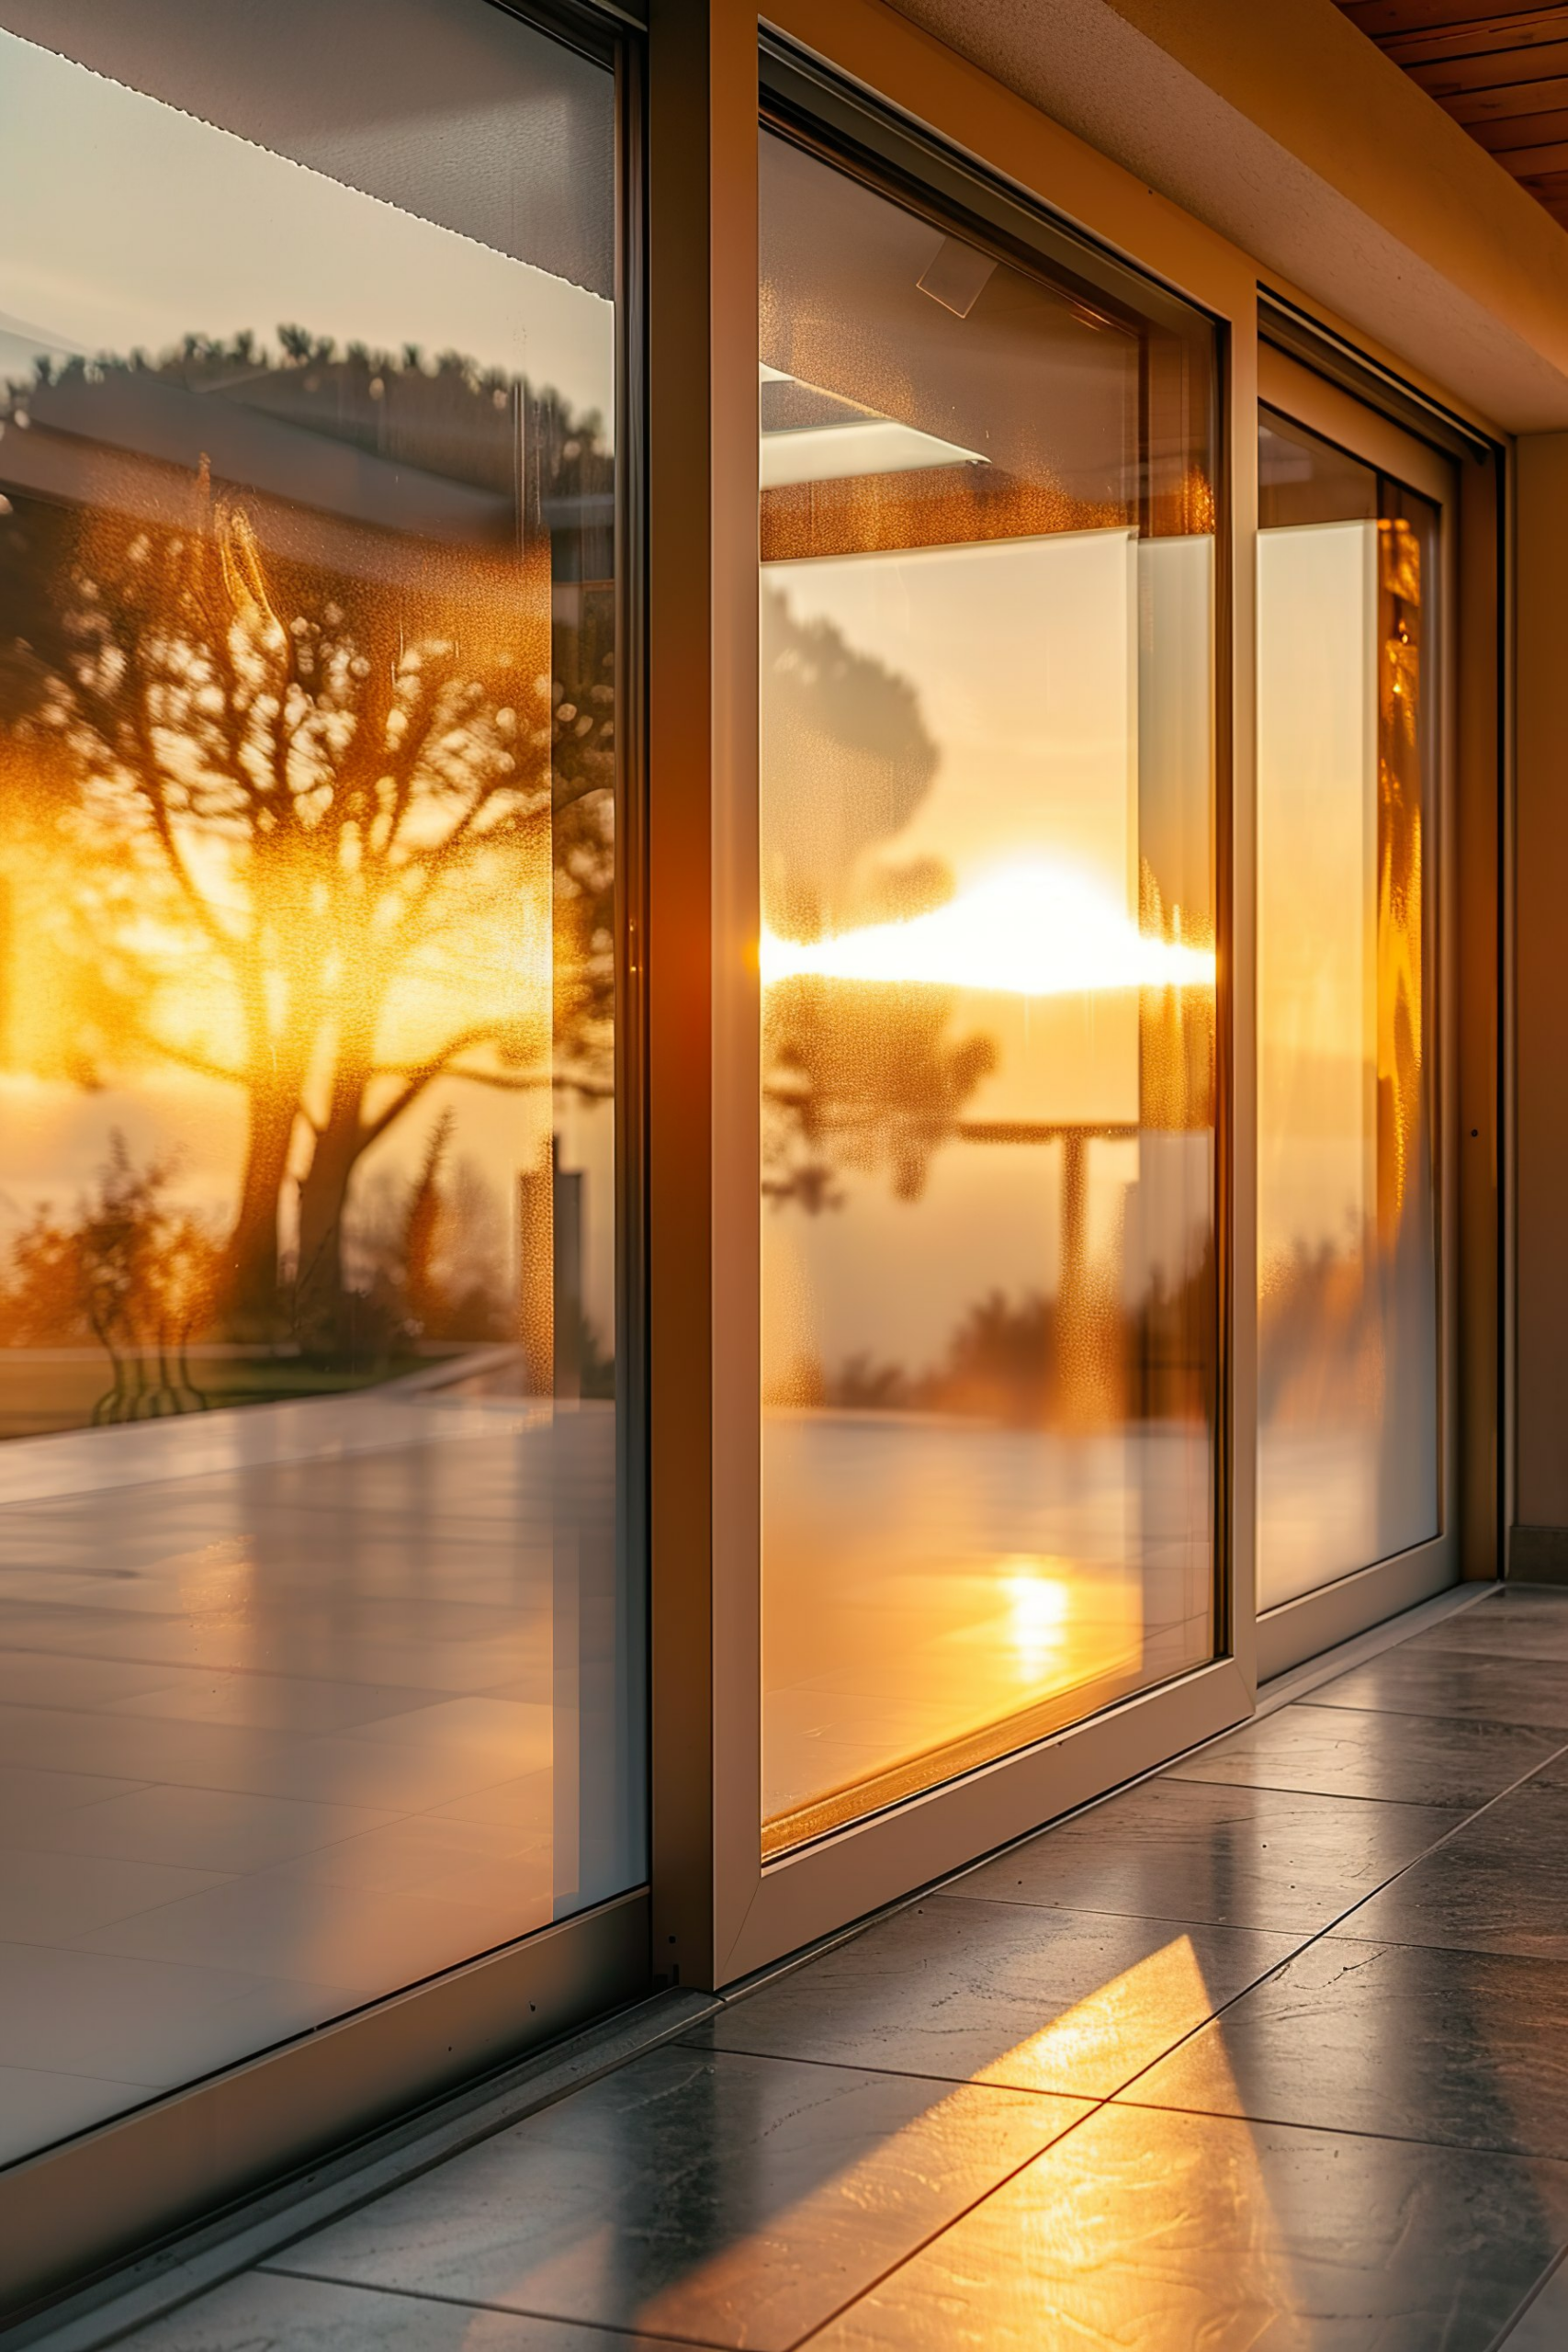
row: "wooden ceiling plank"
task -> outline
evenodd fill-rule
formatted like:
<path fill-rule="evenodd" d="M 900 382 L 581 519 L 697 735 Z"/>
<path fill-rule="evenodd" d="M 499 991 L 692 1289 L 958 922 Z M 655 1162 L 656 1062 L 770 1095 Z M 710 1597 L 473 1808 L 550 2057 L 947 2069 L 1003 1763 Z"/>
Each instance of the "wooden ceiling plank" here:
<path fill-rule="evenodd" d="M 1568 229 L 1568 5 L 1475 12 L 1475 0 L 1337 0 L 1342 11 L 1484 151 L 1562 225 Z"/>
<path fill-rule="evenodd" d="M 1533 48 L 1568 39 L 1568 7 L 1549 11 L 1522 27 L 1484 19 L 1443 30 L 1384 36 L 1377 41 L 1385 55 L 1406 70 L 1472 57 L 1528 54 Z"/>
<path fill-rule="evenodd" d="M 1543 171 L 1568 170 L 1568 136 L 1558 141 L 1518 149 L 1496 155 L 1496 160 L 1517 178 L 1523 180 Z"/>
<path fill-rule="evenodd" d="M 1449 95 L 1436 94 L 1452 119 L 1470 129 L 1487 123 L 1502 123 L 1568 105 L 1568 76 L 1544 77 L 1477 92 Z"/>
<path fill-rule="evenodd" d="M 1568 106 L 1514 118 L 1501 122 L 1466 125 L 1471 136 L 1487 151 L 1505 160 L 1510 154 L 1562 140 L 1568 141 Z"/>
<path fill-rule="evenodd" d="M 1474 56 L 1403 66 L 1409 78 L 1435 97 L 1449 98 L 1568 75 L 1568 36 L 1562 40 L 1529 51 L 1512 50 L 1494 51 Z"/>
<path fill-rule="evenodd" d="M 1438 31 L 1487 23 L 1506 30 L 1511 24 L 1524 24 L 1552 12 L 1538 7 L 1486 11 L 1476 9 L 1475 0 L 1341 0 L 1345 14 L 1374 40 L 1399 34 Z"/>

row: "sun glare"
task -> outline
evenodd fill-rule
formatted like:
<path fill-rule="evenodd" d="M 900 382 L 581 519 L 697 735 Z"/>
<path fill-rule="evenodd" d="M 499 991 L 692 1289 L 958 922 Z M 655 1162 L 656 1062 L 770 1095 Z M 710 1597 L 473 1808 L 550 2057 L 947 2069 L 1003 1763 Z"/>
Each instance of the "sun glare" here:
<path fill-rule="evenodd" d="M 1109 893 L 1069 868 L 1043 862 L 1011 866 L 978 882 L 939 909 L 909 919 L 865 926 L 811 942 L 784 939 L 764 929 L 760 944 L 761 974 L 765 986 L 805 976 L 865 983 L 923 984 L 1033 997 L 1149 988 L 1211 988 L 1216 973 L 1212 950 L 1145 935 Z"/>

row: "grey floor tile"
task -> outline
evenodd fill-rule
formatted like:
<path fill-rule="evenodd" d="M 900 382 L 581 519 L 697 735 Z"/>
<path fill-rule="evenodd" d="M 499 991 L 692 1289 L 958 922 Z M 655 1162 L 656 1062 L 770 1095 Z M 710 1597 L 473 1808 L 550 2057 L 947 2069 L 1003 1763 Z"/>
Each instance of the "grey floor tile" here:
<path fill-rule="evenodd" d="M 671 2047 L 655 2052 L 500 2135 L 281 2256 L 269 2267 L 291 2273 L 457 2298 L 683 2340 L 782 2352 L 1079 2118 L 1081 2102 Z"/>
<path fill-rule="evenodd" d="M 1130 2101 L 1568 2160 L 1568 1982 L 1557 1962 L 1415 1946 L 1361 1944 L 1336 1937 L 1314 1942 L 1123 2092 Z"/>
<path fill-rule="evenodd" d="M 1450 1652 L 1568 1661 L 1568 1592 L 1505 1587 L 1478 1605 L 1442 1621 L 1413 1637 L 1411 1645 L 1423 1653 Z"/>
<path fill-rule="evenodd" d="M 1557 1729 L 1568 1739 L 1568 1659 L 1495 1656 L 1470 1647 L 1426 1647 L 1414 1639 L 1308 1692 L 1299 1703 L 1307 1707 L 1381 1710 L 1405 1715 L 1460 1717 Z"/>
<path fill-rule="evenodd" d="M 1568 1793 L 1568 1753 L 1558 1753 L 1532 1771 L 1519 1792 L 1543 1791 Z"/>
<path fill-rule="evenodd" d="M 1106 2097 L 1205 2020 L 1212 2011 L 1287 1957 L 1297 1939 L 1261 1933 L 938 1896 L 903 1911 L 728 2007 L 700 2031 L 706 2045 L 1092 2097 Z"/>
<path fill-rule="evenodd" d="M 954 1892 L 1004 1902 L 1242 1926 L 1295 1934 L 1315 1931 L 1393 1875 L 1455 1825 L 1452 1812 L 1432 1807 L 1164 1779 L 1145 1783 L 1040 1835 L 957 1882 Z"/>
<path fill-rule="evenodd" d="M 1568 2236 L 1568 2167 L 1491 2154 L 1115 2106 L 1104 2109 L 920 2252 L 812 2341 L 812 2352 L 1488 2352 L 1496 2333 Z"/>
<path fill-rule="evenodd" d="M 1450 1839 L 1343 1920 L 1337 1932 L 1365 1941 L 1396 1941 L 1568 1961 L 1568 1790 L 1528 1783 L 1461 1826 Z"/>
<path fill-rule="evenodd" d="M 651 2339 L 622 2333 L 320 2281 L 254 2271 L 123 2339 L 128 2352 L 655 2352 Z"/>
<path fill-rule="evenodd" d="M 1168 1778 L 1473 1810 L 1557 1752 L 1563 1741 L 1560 1731 L 1526 1725 L 1297 1703 L 1285 1707 L 1170 1768 Z"/>

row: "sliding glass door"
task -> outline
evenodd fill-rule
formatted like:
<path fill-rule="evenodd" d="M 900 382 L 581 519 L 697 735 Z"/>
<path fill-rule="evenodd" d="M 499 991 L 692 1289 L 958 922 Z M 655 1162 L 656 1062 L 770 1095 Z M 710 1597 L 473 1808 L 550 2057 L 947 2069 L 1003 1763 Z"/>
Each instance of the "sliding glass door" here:
<path fill-rule="evenodd" d="M 762 1734 L 764 1851 L 774 1854 L 1011 1750 L 1213 1657 L 1215 1308 L 1214 346 L 1207 321 L 1083 250 L 1029 264 L 773 130 L 761 147 Z"/>
<path fill-rule="evenodd" d="M 0 2162 L 23 2155 L 637 1885 L 644 1873 L 640 1568 L 622 1458 L 626 1374 L 617 931 L 617 91 L 610 45 L 571 47 L 479 0 L 67 6 L 0 0 L 0 1787 L 6 1815 Z"/>
<path fill-rule="evenodd" d="M 1319 432 L 1273 410 L 1260 418 L 1258 608 L 1258 907 L 1259 1604 L 1268 1610 L 1381 1562 L 1438 1544 L 1445 1527 L 1438 1125 L 1442 1026 L 1438 963 L 1444 696 L 1443 462 L 1378 420 L 1376 447 L 1357 435 L 1350 402 Z"/>

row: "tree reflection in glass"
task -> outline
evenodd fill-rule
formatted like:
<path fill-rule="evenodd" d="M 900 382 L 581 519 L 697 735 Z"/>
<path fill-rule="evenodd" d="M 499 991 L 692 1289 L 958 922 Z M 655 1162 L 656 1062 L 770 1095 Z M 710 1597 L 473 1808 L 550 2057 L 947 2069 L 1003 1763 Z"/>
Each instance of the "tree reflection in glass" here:
<path fill-rule="evenodd" d="M 171 1070 L 228 1089 L 243 1117 L 243 1149 L 228 1199 L 182 1204 L 179 1144 L 136 1152 L 118 1124 L 79 1204 L 38 1203 L 12 1239 L 6 1297 L 11 1343 L 104 1345 L 115 1372 L 96 1418 L 182 1409 L 206 1398 L 191 1349 L 224 1342 L 257 1351 L 217 1385 L 261 1393 L 299 1385 L 262 1365 L 296 1363 L 310 1385 L 374 1377 L 416 1360 L 421 1343 L 514 1340 L 520 1313 L 507 1265 L 509 1204 L 454 1135 L 459 1087 L 528 1097 L 527 1124 L 547 1134 L 552 1091 L 601 1101 L 613 1091 L 614 648 L 608 583 L 584 596 L 580 628 L 552 627 L 550 542 L 540 511 L 610 497 L 611 460 L 592 421 L 472 363 L 378 356 L 286 329 L 282 346 L 191 344 L 159 363 L 51 363 L 8 393 L 32 454 L 87 432 L 114 457 L 116 503 L 84 504 L 14 487 L 0 533 L 0 711 L 8 775 L 6 863 L 13 965 L 30 983 L 8 1012 L 12 1069 L 110 1097 Z M 206 453 L 186 471 L 124 454 L 138 423 L 195 433 L 207 391 L 349 457 L 366 446 L 440 476 L 446 507 L 434 541 L 300 511 L 271 491 L 215 485 Z M 507 543 L 519 451 L 527 449 L 520 546 Z M 377 1146 L 418 1130 L 391 1164 Z"/>

